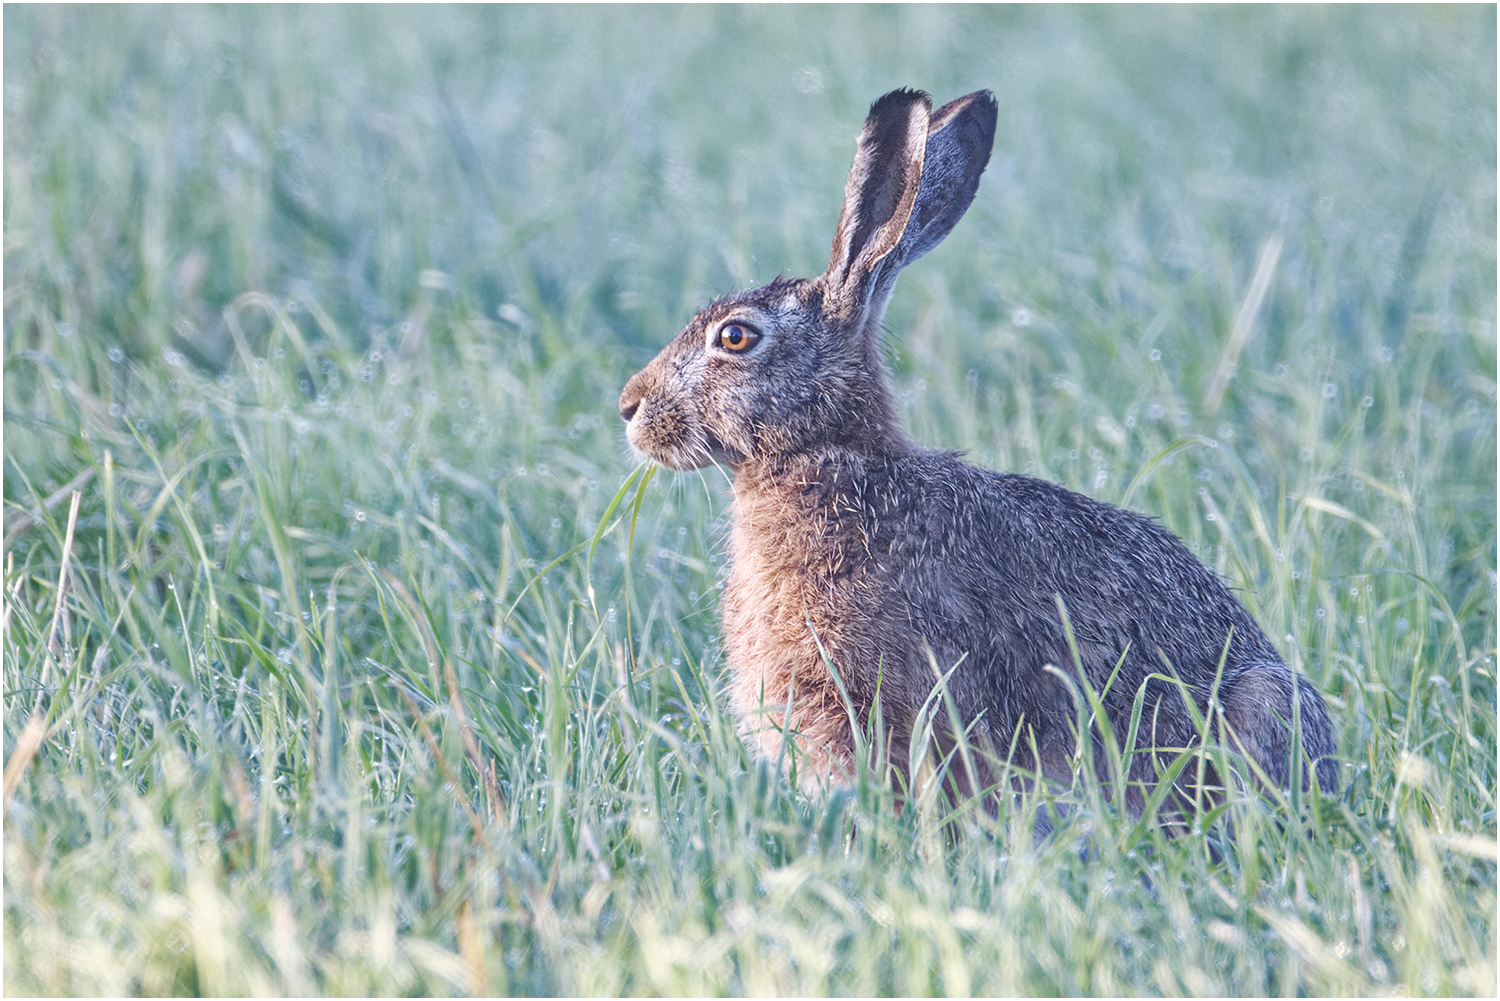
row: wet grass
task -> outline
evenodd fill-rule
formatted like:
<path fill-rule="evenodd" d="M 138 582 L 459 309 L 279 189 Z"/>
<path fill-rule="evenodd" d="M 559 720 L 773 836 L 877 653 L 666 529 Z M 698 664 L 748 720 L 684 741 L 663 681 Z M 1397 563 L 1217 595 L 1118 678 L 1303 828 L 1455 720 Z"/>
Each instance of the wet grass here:
<path fill-rule="evenodd" d="M 1492 8 L 1123 10 L 918 8 L 402 9 L 8 7 L 4 13 L 5 987 L 6 993 L 399 994 L 1493 994 L 1495 987 L 1495 26 Z M 1157 515 L 1233 585 L 1290 662 L 1328 694 L 1343 762 L 1336 794 L 1288 804 L 1242 793 L 1204 830 L 1172 839 L 1121 814 L 1082 758 L 1066 824 L 1036 844 L 1027 800 L 992 818 L 924 803 L 899 815 L 879 778 L 811 800 L 747 755 L 723 709 L 716 630 L 726 494 L 723 475 L 631 477 L 614 406 L 620 386 L 708 297 L 775 276 L 821 271 L 858 125 L 871 99 L 903 83 L 946 97 L 989 86 L 1002 101 L 996 153 L 974 208 L 948 241 L 905 275 L 888 316 L 891 364 L 914 436 Z"/>

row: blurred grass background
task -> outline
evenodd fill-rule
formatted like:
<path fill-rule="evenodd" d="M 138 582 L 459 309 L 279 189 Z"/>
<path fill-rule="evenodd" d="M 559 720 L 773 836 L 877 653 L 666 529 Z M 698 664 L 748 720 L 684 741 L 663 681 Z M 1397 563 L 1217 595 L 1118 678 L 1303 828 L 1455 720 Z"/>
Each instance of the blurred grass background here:
<path fill-rule="evenodd" d="M 6 993 L 1493 994 L 1495 990 L 1496 30 L 1494 7 L 955 8 L 939 7 L 6 7 L 4 13 L 4 936 Z M 905 84 L 945 100 L 983 86 L 1001 100 L 997 148 L 974 207 L 949 240 L 905 275 L 887 318 L 890 360 L 914 436 L 1157 515 L 1236 588 L 1290 662 L 1328 693 L 1343 762 L 1338 794 L 1290 806 L 1242 795 L 1210 830 L 1169 841 L 1115 813 L 1081 772 L 1070 822 L 1036 845 L 1024 805 L 997 818 L 893 807 L 878 783 L 810 801 L 746 755 L 720 705 L 716 624 L 726 494 L 723 475 L 656 476 L 623 521 L 601 518 L 631 469 L 615 408 L 619 387 L 711 296 L 824 266 L 854 139 L 870 101 Z"/>

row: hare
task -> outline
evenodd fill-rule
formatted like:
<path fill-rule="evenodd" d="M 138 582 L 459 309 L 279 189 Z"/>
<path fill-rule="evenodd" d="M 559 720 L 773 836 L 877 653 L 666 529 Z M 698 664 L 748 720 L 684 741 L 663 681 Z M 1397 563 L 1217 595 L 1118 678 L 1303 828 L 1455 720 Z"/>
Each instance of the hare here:
<path fill-rule="evenodd" d="M 928 94 L 902 88 L 875 101 L 858 141 L 827 271 L 813 280 L 778 280 L 710 303 L 623 390 L 619 408 L 631 447 L 674 471 L 720 464 L 733 471 L 729 572 L 721 603 L 731 702 L 750 746 L 775 761 L 790 734 L 804 785 L 846 784 L 854 773 L 855 730 L 879 720 L 898 782 L 907 783 L 912 724 L 945 671 L 948 696 L 936 701 L 941 739 L 960 725 L 981 753 L 967 775 L 954 755 L 955 779 L 964 795 L 993 795 L 999 763 L 1010 762 L 1045 780 L 1068 781 L 1079 717 L 1076 671 L 1061 608 L 1073 632 L 1081 665 L 1123 743 L 1138 690 L 1147 688 L 1136 746 L 1161 750 L 1132 757 L 1127 802 L 1139 814 L 1164 762 L 1200 739 L 1183 693 L 1189 692 L 1199 715 L 1218 702 L 1212 730 L 1256 764 L 1262 783 L 1335 786 L 1334 744 L 1324 700 L 1308 682 L 1292 673 L 1254 621 L 1223 583 L 1158 522 L 1034 478 L 976 468 L 952 452 L 921 448 L 904 434 L 878 343 L 882 317 L 900 271 L 941 241 L 969 207 L 990 156 L 997 122 L 997 101 L 984 90 L 932 110 Z"/>

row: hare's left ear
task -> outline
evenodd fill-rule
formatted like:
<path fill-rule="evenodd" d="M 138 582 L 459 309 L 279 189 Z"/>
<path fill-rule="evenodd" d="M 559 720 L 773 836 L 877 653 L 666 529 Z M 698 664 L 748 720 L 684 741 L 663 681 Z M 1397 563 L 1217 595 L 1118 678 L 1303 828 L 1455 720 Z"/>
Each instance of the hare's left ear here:
<path fill-rule="evenodd" d="M 845 200 L 824 281 L 840 314 L 862 313 L 867 303 L 867 291 L 884 258 L 898 245 L 917 200 L 923 168 L 931 103 L 926 93 L 902 89 L 887 94 L 873 104 L 860 136 L 855 157 L 846 184 Z"/>
<path fill-rule="evenodd" d="M 926 94 L 902 90 L 887 95 L 875 103 L 860 137 L 858 151 L 847 182 L 845 203 L 825 280 L 840 313 L 878 320 L 901 269 L 935 246 L 950 231 L 971 203 L 992 150 L 998 107 L 991 92 L 980 91 L 955 100 L 932 114 Z"/>

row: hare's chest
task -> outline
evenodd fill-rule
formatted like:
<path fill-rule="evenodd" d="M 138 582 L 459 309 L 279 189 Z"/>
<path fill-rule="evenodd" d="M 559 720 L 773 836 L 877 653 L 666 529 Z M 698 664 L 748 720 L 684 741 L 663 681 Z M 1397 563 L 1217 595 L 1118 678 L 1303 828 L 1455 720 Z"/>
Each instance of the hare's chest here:
<path fill-rule="evenodd" d="M 830 595 L 826 575 L 811 571 L 804 561 L 786 558 L 784 553 L 743 544 L 742 540 L 731 540 L 730 565 L 722 602 L 725 647 L 736 672 L 743 667 L 761 670 L 802 660 L 805 671 L 818 652 L 815 633 L 829 624 Z"/>
<path fill-rule="evenodd" d="M 874 647 L 890 648 L 892 616 L 901 617 L 888 600 L 872 558 L 859 533 L 849 533 L 831 519 L 822 522 L 801 519 L 764 526 L 736 524 L 730 536 L 730 566 L 722 603 L 725 648 L 732 671 L 755 688 L 774 683 L 783 698 L 794 673 L 799 687 L 822 684 L 828 675 L 824 660 L 831 659 L 849 681 L 862 673 L 862 662 Z"/>
<path fill-rule="evenodd" d="M 847 636 L 869 618 L 871 557 L 864 529 L 856 520 L 826 504 L 799 505 L 805 497 L 790 497 L 741 506 L 730 533 L 730 563 L 724 598 L 724 617 L 726 628 L 751 630 L 757 637 L 802 651 L 816 650 L 815 634 L 825 643 Z"/>
<path fill-rule="evenodd" d="M 848 767 L 853 746 L 846 701 L 828 664 L 835 664 L 862 716 L 867 709 L 862 679 L 869 635 L 875 632 L 868 607 L 851 588 L 851 576 L 831 572 L 829 559 L 794 558 L 779 547 L 769 552 L 746 544 L 731 535 L 730 571 L 722 597 L 723 637 L 729 670 L 729 693 L 744 736 L 767 758 L 775 759 L 786 753 L 782 743 L 791 735 L 804 759 L 803 775 L 828 779 Z"/>

